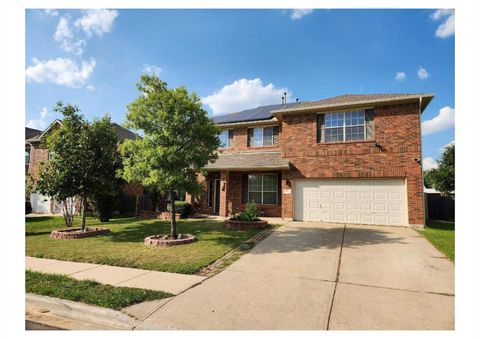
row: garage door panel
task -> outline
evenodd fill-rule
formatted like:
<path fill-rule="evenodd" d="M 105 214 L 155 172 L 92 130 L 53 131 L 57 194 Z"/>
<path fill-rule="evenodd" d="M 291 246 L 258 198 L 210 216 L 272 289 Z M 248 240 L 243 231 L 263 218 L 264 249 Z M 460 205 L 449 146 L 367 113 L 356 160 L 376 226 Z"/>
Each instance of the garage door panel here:
<path fill-rule="evenodd" d="M 296 179 L 295 184 L 295 199 L 294 217 L 298 220 L 373 224 L 396 225 L 407 225 L 407 216 L 405 183 L 403 179 L 343 179 L 335 180 L 313 179 Z"/>

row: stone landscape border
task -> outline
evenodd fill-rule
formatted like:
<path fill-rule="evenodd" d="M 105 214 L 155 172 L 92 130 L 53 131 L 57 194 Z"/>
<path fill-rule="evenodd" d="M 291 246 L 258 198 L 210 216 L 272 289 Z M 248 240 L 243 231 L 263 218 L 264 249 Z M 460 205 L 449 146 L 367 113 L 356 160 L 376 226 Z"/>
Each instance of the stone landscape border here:
<path fill-rule="evenodd" d="M 81 228 L 76 228 L 57 230 L 52 231 L 49 238 L 62 239 L 77 239 L 96 236 L 102 234 L 110 233 L 110 229 L 106 228 L 98 227 L 87 227 L 85 231 L 81 231 Z"/>
<path fill-rule="evenodd" d="M 231 230 L 239 230 L 254 229 L 261 228 L 259 229 L 266 228 L 268 225 L 268 221 L 265 220 L 249 221 L 225 220 L 225 225 L 226 229 Z"/>
<path fill-rule="evenodd" d="M 155 235 L 147 237 L 144 240 L 144 244 L 150 246 L 159 246 L 166 247 L 185 244 L 191 243 L 195 241 L 196 241 L 196 237 L 190 234 L 179 234 L 178 239 L 169 239 L 169 235 Z"/>

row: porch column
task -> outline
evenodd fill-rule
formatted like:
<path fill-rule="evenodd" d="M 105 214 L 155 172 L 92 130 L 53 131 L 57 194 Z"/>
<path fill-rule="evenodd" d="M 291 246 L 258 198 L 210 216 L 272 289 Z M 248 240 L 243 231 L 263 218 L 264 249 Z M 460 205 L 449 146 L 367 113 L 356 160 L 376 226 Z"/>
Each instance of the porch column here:
<path fill-rule="evenodd" d="M 293 179 L 291 176 L 289 171 L 282 171 L 281 182 L 281 192 L 278 193 L 281 194 L 282 219 L 293 219 Z"/>
<path fill-rule="evenodd" d="M 222 216 L 227 217 L 229 213 L 228 205 L 229 187 L 229 172 L 227 171 L 221 171 L 220 174 L 220 198 L 219 215 Z"/>

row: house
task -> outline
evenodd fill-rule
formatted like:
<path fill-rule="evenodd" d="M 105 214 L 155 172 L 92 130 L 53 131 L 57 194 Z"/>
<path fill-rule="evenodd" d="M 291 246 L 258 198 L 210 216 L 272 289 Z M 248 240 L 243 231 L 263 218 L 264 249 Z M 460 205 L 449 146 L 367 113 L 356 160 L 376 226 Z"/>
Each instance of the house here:
<path fill-rule="evenodd" d="M 198 197 L 187 197 L 199 212 L 227 216 L 243 211 L 247 202 L 255 202 L 262 215 L 296 220 L 423 227 L 425 218 L 422 180 L 420 115 L 433 98 L 434 94 L 349 94 L 316 101 L 287 103 L 259 107 L 212 118 L 222 130 L 220 137 L 223 146 L 218 150 L 218 159 L 206 166 L 207 176 L 198 175 L 198 180 L 205 183 L 205 191 Z"/>
<path fill-rule="evenodd" d="M 49 157 L 49 153 L 47 149 L 43 147 L 41 140 L 47 135 L 61 124 L 61 120 L 55 120 L 43 131 L 25 127 L 26 138 L 25 143 L 25 174 L 29 175 L 34 179 L 38 178 L 41 163 L 48 161 Z M 60 205 L 48 197 L 44 196 L 37 192 L 33 192 L 30 197 L 31 204 L 33 213 L 61 213 Z M 125 183 L 122 187 L 122 192 L 129 204 L 136 204 L 138 200 L 136 197 L 143 194 L 143 185 L 132 183 Z M 123 127 L 113 122 L 113 127 L 120 143 L 127 139 L 134 139 L 140 136 Z"/>

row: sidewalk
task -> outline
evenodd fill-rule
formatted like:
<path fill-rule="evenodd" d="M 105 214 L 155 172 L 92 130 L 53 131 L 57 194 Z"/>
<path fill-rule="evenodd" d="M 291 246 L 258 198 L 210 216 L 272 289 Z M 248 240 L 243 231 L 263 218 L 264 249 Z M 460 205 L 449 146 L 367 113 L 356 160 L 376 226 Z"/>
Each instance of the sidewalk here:
<path fill-rule="evenodd" d="M 100 283 L 116 286 L 140 288 L 168 292 L 174 294 L 178 294 L 206 279 L 206 277 L 201 276 L 162 272 L 95 264 L 73 262 L 31 257 L 27 256 L 25 268 L 29 270 L 45 273 L 53 273 L 66 275 L 79 280 L 85 279 L 94 280 Z"/>

